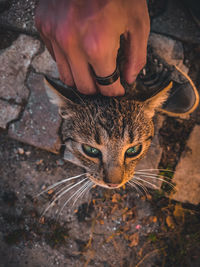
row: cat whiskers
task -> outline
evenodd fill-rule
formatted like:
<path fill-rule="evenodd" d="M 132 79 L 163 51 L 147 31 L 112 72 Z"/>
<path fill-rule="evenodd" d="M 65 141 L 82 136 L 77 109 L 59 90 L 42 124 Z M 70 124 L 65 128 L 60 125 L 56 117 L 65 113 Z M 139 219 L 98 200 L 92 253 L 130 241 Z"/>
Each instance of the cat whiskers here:
<path fill-rule="evenodd" d="M 169 177 L 158 174 L 153 174 L 152 171 L 156 171 L 169 172 L 173 173 L 173 171 L 162 169 L 143 169 L 145 170 L 140 170 L 135 172 L 134 177 L 127 183 L 129 184 L 137 190 L 137 192 L 143 193 L 141 192 L 144 191 L 147 197 L 148 192 L 149 194 L 148 190 L 144 184 L 146 184 L 158 190 L 160 189 L 160 187 L 153 183 L 149 181 L 145 180 L 145 178 L 150 179 L 152 179 L 163 182 L 170 186 L 173 190 L 175 188 L 174 184 L 170 182 L 169 183 Z M 142 190 L 142 191 L 139 189 L 139 186 Z M 166 180 L 167 178 L 168 180 Z"/>
<path fill-rule="evenodd" d="M 87 182 L 83 184 L 80 188 L 71 195 L 70 198 L 67 199 L 60 210 L 59 211 L 57 215 L 57 219 L 56 220 L 58 219 L 62 211 L 65 207 L 70 201 L 72 199 L 75 197 L 76 197 L 72 205 L 72 207 L 74 206 L 78 199 L 80 199 L 81 195 L 83 198 L 84 192 L 85 194 L 87 190 L 92 188 L 93 184 L 93 182 L 89 181 L 87 181 Z"/>
<path fill-rule="evenodd" d="M 79 194 L 79 195 L 76 196 L 76 198 L 73 203 L 72 205 L 73 207 L 78 200 L 79 199 L 85 195 L 87 193 L 88 193 L 93 186 L 95 184 L 91 181 L 88 181 L 85 185 L 84 187 Z"/>
<path fill-rule="evenodd" d="M 135 179 L 131 179 L 133 180 L 128 181 L 128 184 L 133 187 L 135 188 L 139 195 L 142 194 L 140 195 L 144 195 L 144 193 L 143 192 L 145 192 L 145 196 L 146 194 L 147 196 L 147 190 L 141 183 L 137 181 L 137 183 Z M 139 187 L 143 188 L 142 189 L 141 191 L 140 188 Z M 142 193 L 142 191 L 143 189 L 143 191 Z"/>
<path fill-rule="evenodd" d="M 160 189 L 155 187 L 155 184 L 154 184 L 150 182 L 145 180 L 144 178 L 146 177 L 148 179 L 153 179 L 159 181 L 160 181 L 167 184 L 168 185 L 173 189 L 175 189 L 175 185 L 169 181 L 169 177 L 158 174 L 155 174 L 148 172 L 147 173 L 148 169 L 144 170 L 140 170 L 135 172 L 136 175 L 139 175 L 139 179 L 140 179 L 145 183 L 149 184 L 155 188 L 158 189 Z M 172 172 L 173 174 L 173 171 L 170 171 L 162 169 L 149 169 L 149 170 L 150 171 L 155 170 L 159 171 L 157 170 L 164 172 L 164 171 L 167 172 Z"/>
<path fill-rule="evenodd" d="M 74 182 L 71 186 L 71 183 L 69 188 L 68 185 L 66 190 L 61 190 L 61 192 L 59 192 L 59 196 L 58 194 L 55 199 L 52 201 L 51 201 L 50 205 L 47 206 L 47 207 L 42 214 L 42 218 L 48 210 L 52 207 L 53 207 L 56 202 L 57 201 L 64 195 L 68 192 L 72 190 L 73 188 L 82 183 L 89 178 L 84 178 L 84 179 L 74 184 Z"/>
<path fill-rule="evenodd" d="M 134 176 L 134 179 L 138 180 L 149 185 L 151 185 L 154 189 L 158 189 L 160 188 L 156 185 L 150 182 L 149 182 L 142 178 L 137 176 Z M 143 186 L 146 188 L 144 185 Z"/>
<path fill-rule="evenodd" d="M 35 198 L 36 198 L 45 193 L 49 191 L 54 189 L 60 185 L 61 185 L 72 180 L 80 178 L 82 178 L 80 177 L 86 175 L 86 173 L 84 173 L 71 177 L 69 177 L 58 182 L 57 182 L 52 185 L 48 187 L 44 190 L 40 192 L 40 193 L 35 196 Z"/>
<path fill-rule="evenodd" d="M 75 194 L 74 192 L 66 202 L 65 200 L 65 204 L 64 204 L 59 212 L 60 215 L 60 213 L 66 205 L 74 196 L 78 196 L 78 197 L 74 203 L 81 197 L 79 196 L 83 196 L 86 191 L 92 188 L 93 184 L 94 183 L 90 181 L 87 173 L 83 173 L 78 175 L 64 179 L 50 186 L 37 195 L 37 196 L 41 196 L 40 195 L 50 191 L 51 190 L 59 190 L 53 195 L 53 199 L 50 203 L 42 213 L 41 218 L 46 214 L 49 209 L 53 207 L 56 202 L 64 196 L 65 196 L 67 192 L 73 192 L 70 190 L 75 189 L 76 189 Z M 76 181 L 74 184 L 74 181 L 69 183 L 68 182 L 79 178 L 84 178 L 79 181 Z M 78 186 L 81 185 L 81 186 L 77 191 L 77 186 Z M 59 187 L 62 186 L 62 188 Z"/>
<path fill-rule="evenodd" d="M 154 171 L 158 171 L 167 172 L 174 173 L 174 171 L 166 169 L 156 168 L 151 168 L 147 169 L 142 169 L 135 172 L 151 171 L 149 172 Z"/>
<path fill-rule="evenodd" d="M 135 184 L 137 184 L 139 188 L 140 187 L 142 189 L 146 196 L 149 194 L 148 190 L 145 185 L 143 185 L 140 181 L 142 180 L 138 179 L 139 178 L 134 175 L 134 179 L 133 179 Z"/>

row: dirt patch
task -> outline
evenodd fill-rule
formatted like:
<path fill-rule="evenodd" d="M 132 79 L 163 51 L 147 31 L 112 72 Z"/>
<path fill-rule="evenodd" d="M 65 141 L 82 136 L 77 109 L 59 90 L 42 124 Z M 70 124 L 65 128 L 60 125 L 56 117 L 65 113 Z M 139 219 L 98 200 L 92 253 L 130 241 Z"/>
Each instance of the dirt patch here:
<path fill-rule="evenodd" d="M 60 266 L 183 266 L 184 263 L 189 264 L 184 266 L 194 266 L 199 262 L 200 222 L 200 215 L 197 206 L 183 206 L 179 203 L 170 201 L 159 192 L 152 191 L 146 196 L 140 196 L 132 189 L 127 187 L 115 191 L 102 189 L 97 187 L 92 189 L 88 197 L 80 199 L 73 209 L 71 204 L 65 208 L 57 221 L 56 211 L 62 207 L 57 202 L 50 212 L 41 217 L 42 212 L 52 199 L 53 195 L 50 191 L 38 198 L 33 197 L 56 180 L 58 176 L 62 177 L 70 174 L 74 166 L 63 163 L 59 156 L 54 155 L 9 139 L 5 134 L 1 132 L 0 158 L 1 179 L 0 186 L 1 211 L 0 222 L 2 239 L 1 244 L 1 262 L 6 266 L 23 266 L 24 262 L 28 262 L 27 266 L 47 266 L 42 261 L 43 255 L 49 255 L 53 262 L 48 262 L 48 266 L 55 266 L 55 262 Z M 35 263 L 29 261 L 33 257 Z M 30 256 L 34 250 L 34 256 Z"/>

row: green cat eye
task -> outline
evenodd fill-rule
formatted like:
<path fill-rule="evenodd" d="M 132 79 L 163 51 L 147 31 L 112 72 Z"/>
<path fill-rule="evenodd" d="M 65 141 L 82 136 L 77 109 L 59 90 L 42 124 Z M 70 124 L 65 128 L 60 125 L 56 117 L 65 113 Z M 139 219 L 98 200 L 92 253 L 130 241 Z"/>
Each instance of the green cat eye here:
<path fill-rule="evenodd" d="M 137 144 L 139 145 L 136 145 L 132 147 L 131 147 L 128 149 L 127 150 L 125 153 L 126 157 L 132 158 L 130 157 L 135 157 L 140 154 L 140 153 L 142 149 L 142 145 L 141 144 Z"/>
<path fill-rule="evenodd" d="M 101 155 L 101 151 L 95 148 L 85 144 L 84 145 L 83 143 L 82 148 L 85 154 L 91 157 L 95 157 L 95 158 L 100 156 Z"/>

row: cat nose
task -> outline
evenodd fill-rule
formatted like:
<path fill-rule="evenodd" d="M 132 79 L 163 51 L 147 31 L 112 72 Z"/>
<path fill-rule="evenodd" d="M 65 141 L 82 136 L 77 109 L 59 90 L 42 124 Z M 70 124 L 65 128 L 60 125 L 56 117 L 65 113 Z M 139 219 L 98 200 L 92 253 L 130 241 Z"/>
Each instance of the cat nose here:
<path fill-rule="evenodd" d="M 123 180 L 123 173 L 122 164 L 116 160 L 116 162 L 112 162 L 111 163 L 106 165 L 106 163 L 105 162 L 105 167 L 103 176 L 103 180 L 106 185 L 111 188 L 114 188 L 119 187 Z M 113 157 L 112 160 L 113 161 Z"/>

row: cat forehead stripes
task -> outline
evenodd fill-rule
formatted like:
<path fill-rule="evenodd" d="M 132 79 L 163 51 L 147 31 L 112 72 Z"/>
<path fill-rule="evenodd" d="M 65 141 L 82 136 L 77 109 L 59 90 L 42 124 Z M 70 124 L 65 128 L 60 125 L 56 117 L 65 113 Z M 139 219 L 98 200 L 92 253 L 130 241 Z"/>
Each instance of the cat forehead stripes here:
<path fill-rule="evenodd" d="M 142 105 L 135 103 L 132 101 L 121 100 L 113 98 L 100 98 L 102 99 L 94 100 L 92 103 L 86 100 L 85 103 L 86 107 L 79 111 L 73 119 L 74 128 L 79 130 L 77 132 L 82 134 L 82 140 L 85 136 L 85 139 L 93 143 L 93 141 L 100 145 L 110 140 L 114 140 L 126 139 L 126 142 L 130 144 L 136 141 L 143 140 L 143 136 L 146 131 L 147 135 L 151 134 L 151 126 L 149 129 L 149 124 L 145 121 L 143 111 Z"/>
<path fill-rule="evenodd" d="M 130 140 L 126 140 L 130 143 L 131 143 L 133 142 L 136 131 L 135 131 L 138 126 L 134 123 L 135 119 L 133 114 L 139 112 L 140 108 L 140 107 L 135 104 L 128 101 L 120 101 L 116 99 L 111 98 L 105 103 L 102 102 L 103 104 L 96 114 L 92 114 L 95 121 L 97 127 L 96 128 L 96 136 L 101 136 L 103 131 L 105 132 L 109 139 L 124 139 L 125 135 Z"/>
<path fill-rule="evenodd" d="M 166 89 L 157 95 L 143 102 L 139 102 L 126 96 L 117 98 L 111 98 L 100 95 L 90 96 L 85 96 L 78 93 L 73 94 L 69 93 L 67 87 L 63 88 L 66 92 L 65 96 L 54 88 L 54 84 L 46 84 L 46 85 L 47 93 L 51 102 L 58 106 L 60 114 L 63 120 L 62 129 L 62 136 L 65 141 L 66 147 L 64 154 L 66 160 L 84 168 L 87 172 L 91 181 L 96 184 L 108 188 L 111 184 L 119 187 L 133 178 L 135 168 L 138 162 L 146 153 L 150 145 L 154 130 L 152 119 L 155 113 L 155 109 L 161 106 L 167 95 Z"/>

